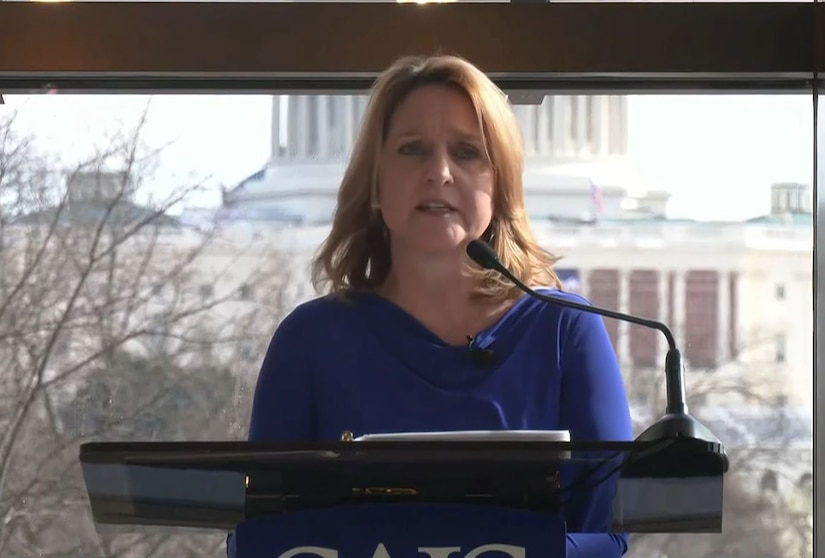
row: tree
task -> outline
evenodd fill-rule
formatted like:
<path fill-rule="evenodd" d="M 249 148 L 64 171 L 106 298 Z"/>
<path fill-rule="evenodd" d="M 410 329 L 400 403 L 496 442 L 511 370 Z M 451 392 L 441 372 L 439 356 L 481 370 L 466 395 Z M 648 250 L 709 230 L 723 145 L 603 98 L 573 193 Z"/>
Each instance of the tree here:
<path fill-rule="evenodd" d="M 147 148 L 141 139 L 148 111 L 127 134 L 114 138 L 106 148 L 68 169 L 37 150 L 34 140 L 16 134 L 13 117 L 0 121 L 0 430 L 0 556 L 101 556 L 204 555 L 204 540 L 161 535 L 106 538 L 95 534 L 77 458 L 78 444 L 93 440 L 239 439 L 245 431 L 255 370 L 274 326 L 292 303 L 285 294 L 289 283 L 284 255 L 258 247 L 216 224 L 190 227 L 171 213 L 203 184 L 171 189 L 157 201 L 148 196 L 160 151 Z M 217 534 L 210 542 L 218 553 L 223 541 Z"/>
<path fill-rule="evenodd" d="M 688 370 L 686 377 L 688 401 L 691 414 L 710 427 L 725 445 L 731 462 L 730 471 L 725 480 L 723 530 L 721 534 L 703 534 L 633 535 L 629 557 L 728 558 L 807 558 L 811 556 L 812 540 L 810 493 L 804 481 L 812 466 L 810 445 L 799 447 L 799 441 L 810 440 L 811 434 L 800 417 L 791 416 L 781 383 L 776 382 L 777 366 L 772 358 L 775 336 L 771 331 L 752 331 L 746 336 L 747 342 L 738 348 L 732 357 L 721 361 L 714 367 Z M 665 380 L 660 369 L 631 368 L 626 373 L 629 396 L 640 419 L 635 428 L 641 429 L 660 416 L 665 410 Z M 727 417 L 721 402 L 744 411 Z"/>

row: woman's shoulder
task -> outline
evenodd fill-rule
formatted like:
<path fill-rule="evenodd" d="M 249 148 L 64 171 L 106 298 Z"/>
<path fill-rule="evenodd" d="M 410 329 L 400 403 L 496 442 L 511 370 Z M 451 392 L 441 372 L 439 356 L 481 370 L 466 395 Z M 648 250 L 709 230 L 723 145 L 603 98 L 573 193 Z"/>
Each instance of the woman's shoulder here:
<path fill-rule="evenodd" d="M 534 291 L 547 297 L 560 301 L 560 303 L 540 299 L 527 295 L 522 299 L 523 305 L 523 312 L 534 312 L 539 314 L 543 317 L 536 325 L 541 322 L 545 327 L 549 319 L 561 333 L 575 329 L 595 327 L 599 328 L 603 327 L 603 317 L 599 314 L 582 309 L 564 305 L 565 301 L 588 307 L 594 306 L 587 297 L 577 293 L 561 290 L 555 287 L 541 287 L 534 287 Z"/>
<path fill-rule="evenodd" d="M 326 294 L 300 303 L 287 313 L 281 322 L 280 328 L 296 329 L 302 329 L 306 327 L 318 328 L 323 324 L 333 324 L 340 320 L 350 318 L 361 308 L 359 301 L 363 295 L 355 294 L 342 295 L 338 294 Z"/>
<path fill-rule="evenodd" d="M 544 287 L 540 286 L 533 289 L 540 294 L 574 302 L 590 306 L 591 302 L 587 298 L 580 294 L 569 291 L 565 291 L 555 287 Z"/>
<path fill-rule="evenodd" d="M 355 331 L 354 310 L 357 306 L 352 300 L 330 295 L 323 295 L 297 304 L 278 320 L 270 341 L 270 350 L 286 351 L 291 354 L 301 354 L 307 350 L 314 350 L 321 339 L 326 345 L 336 340 L 344 343 L 351 332 Z"/>
<path fill-rule="evenodd" d="M 563 303 L 570 302 L 585 306 L 592 306 L 591 301 L 581 294 L 568 291 L 561 290 L 555 287 L 547 287 L 539 286 L 532 289 L 543 296 L 548 297 L 554 300 L 542 300 L 536 297 L 526 294 L 522 299 L 530 309 L 546 311 L 549 314 L 559 318 L 571 318 L 583 314 L 591 314 L 584 310 L 567 306 Z M 560 301 L 560 303 L 556 303 L 555 300 Z"/>

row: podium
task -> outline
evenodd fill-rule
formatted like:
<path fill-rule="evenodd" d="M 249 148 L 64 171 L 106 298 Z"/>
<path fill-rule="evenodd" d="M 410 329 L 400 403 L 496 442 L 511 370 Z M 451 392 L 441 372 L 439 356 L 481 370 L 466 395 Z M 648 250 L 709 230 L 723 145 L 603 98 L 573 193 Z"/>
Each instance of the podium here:
<path fill-rule="evenodd" d="M 400 558 L 430 556 L 434 558 L 565 557 L 568 514 L 575 501 L 595 489 L 608 490 L 613 521 L 602 530 L 619 533 L 650 532 L 688 533 L 721 531 L 723 480 L 728 464 L 721 444 L 692 439 L 671 439 L 651 442 L 333 442 L 269 443 L 247 442 L 213 442 L 89 443 L 81 445 L 80 460 L 95 523 L 100 527 L 160 526 L 202 528 L 233 534 L 229 540 L 230 554 L 240 558 L 289 558 L 293 556 L 319 556 L 325 558 Z"/>

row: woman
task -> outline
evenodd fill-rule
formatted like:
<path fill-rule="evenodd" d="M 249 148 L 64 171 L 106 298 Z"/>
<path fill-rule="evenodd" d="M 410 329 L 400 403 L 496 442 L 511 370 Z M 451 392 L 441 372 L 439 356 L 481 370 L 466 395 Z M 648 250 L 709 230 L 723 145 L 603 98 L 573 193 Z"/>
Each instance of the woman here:
<path fill-rule="evenodd" d="M 332 228 L 315 261 L 312 281 L 328 295 L 301 305 L 282 321 L 272 339 L 256 387 L 249 440 L 337 440 L 345 429 L 356 435 L 406 431 L 538 429 L 569 430 L 574 440 L 631 440 L 629 412 L 620 371 L 601 317 L 532 300 L 495 273 L 481 270 L 466 257 L 466 244 L 480 237 L 488 242 L 507 266 L 529 285 L 558 292 L 559 281 L 551 269 L 554 259 L 537 245 L 529 231 L 522 188 L 523 156 L 518 125 L 503 93 L 478 69 L 458 57 L 402 58 L 379 77 L 341 186 Z M 610 493 L 595 490 L 592 497 L 567 512 L 568 531 L 591 531 L 568 535 L 569 557 L 620 557 L 626 550 L 626 537 L 607 533 Z"/>

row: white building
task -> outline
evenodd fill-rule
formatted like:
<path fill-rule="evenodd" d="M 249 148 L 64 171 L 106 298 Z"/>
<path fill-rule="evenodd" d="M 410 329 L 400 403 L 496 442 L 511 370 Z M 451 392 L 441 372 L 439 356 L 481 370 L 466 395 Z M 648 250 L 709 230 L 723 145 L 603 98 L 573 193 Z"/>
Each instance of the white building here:
<path fill-rule="evenodd" d="M 541 105 L 518 105 L 514 107 L 523 131 L 527 166 L 524 183 L 533 219 L 591 220 L 636 214 L 662 217 L 669 194 L 657 191 L 634 194 L 628 191 L 639 183 L 627 161 L 626 98 L 617 96 L 547 96 Z M 224 210 L 236 219 L 276 221 L 306 224 L 328 223 L 331 219 L 340 178 L 367 103 L 366 96 L 299 95 L 273 97 L 272 149 L 269 164 L 233 189 L 224 193 Z"/>
<path fill-rule="evenodd" d="M 596 304 L 659 319 L 671 326 L 694 374 L 744 374 L 750 380 L 764 376 L 759 395 L 810 407 L 812 375 L 812 230 L 810 188 L 800 184 L 773 185 L 771 214 L 745 222 L 704 223 L 666 219 L 667 192 L 638 192 L 638 181 L 627 157 L 627 110 L 625 98 L 616 96 L 547 96 L 540 105 L 514 105 L 523 133 L 527 160 L 524 182 L 529 213 L 543 245 L 563 257 L 556 269 L 569 286 L 580 290 Z M 219 216 L 225 224 L 257 231 L 273 243 L 308 255 L 319 245 L 329 225 L 345 163 L 366 104 L 365 96 L 280 96 L 273 98 L 272 151 L 269 165 L 226 193 Z M 608 320 L 607 325 L 623 364 L 637 368 L 661 368 L 665 344 L 658 333 Z M 270 239 L 276 229 L 279 240 Z"/>

